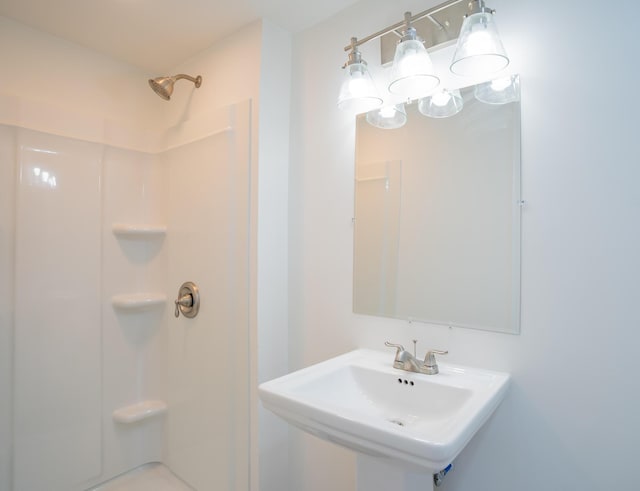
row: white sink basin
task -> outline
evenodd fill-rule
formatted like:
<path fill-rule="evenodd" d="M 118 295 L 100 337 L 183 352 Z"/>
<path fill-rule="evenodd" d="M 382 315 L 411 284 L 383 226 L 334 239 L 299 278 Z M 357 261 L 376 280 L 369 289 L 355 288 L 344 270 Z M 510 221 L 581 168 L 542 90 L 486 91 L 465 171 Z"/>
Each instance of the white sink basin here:
<path fill-rule="evenodd" d="M 365 350 L 357 350 L 259 385 L 259 393 L 264 406 L 290 423 L 314 435 L 365 454 L 389 458 L 404 464 L 415 465 L 437 472 L 449 465 L 489 417 L 503 398 L 509 381 L 509 374 L 446 364 L 439 361 L 440 373 L 436 375 L 418 374 L 392 368 L 394 353 Z"/>

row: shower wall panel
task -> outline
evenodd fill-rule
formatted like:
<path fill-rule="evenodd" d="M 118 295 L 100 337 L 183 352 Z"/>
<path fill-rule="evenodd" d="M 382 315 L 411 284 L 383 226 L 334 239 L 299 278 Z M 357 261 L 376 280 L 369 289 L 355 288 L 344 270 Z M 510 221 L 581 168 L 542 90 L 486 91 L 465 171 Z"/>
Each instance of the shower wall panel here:
<path fill-rule="evenodd" d="M 170 150 L 163 154 L 167 172 L 168 196 L 168 217 L 169 291 L 175 292 L 183 281 L 193 281 L 199 286 L 201 306 L 196 318 L 171 318 L 169 322 L 169 369 L 168 462 L 173 471 L 197 490 L 244 491 L 248 490 L 249 420 L 249 303 L 250 115 L 248 102 L 234 106 L 219 116 L 219 132 Z"/>
<path fill-rule="evenodd" d="M 101 330 L 100 326 L 101 214 L 100 194 L 102 145 L 20 129 L 17 133 L 17 175 L 15 248 L 14 417 L 14 490 L 21 491 L 71 489 L 101 473 Z"/>
<path fill-rule="evenodd" d="M 156 417 L 134 424 L 115 423 L 112 415 L 115 410 L 146 400 L 164 400 L 166 396 L 166 318 L 170 311 L 163 304 L 142 312 L 114 309 L 111 299 L 117 295 L 147 293 L 164 293 L 167 261 L 164 236 L 160 235 L 151 237 L 117 236 L 113 233 L 113 224 L 148 225 L 166 225 L 164 201 L 164 174 L 158 155 L 106 146 L 103 167 L 103 210 L 102 214 L 103 256 L 102 288 L 103 292 L 102 324 L 103 328 L 103 447 L 105 452 L 103 478 L 112 477 L 147 462 L 161 460 L 162 453 L 164 417 Z"/>
<path fill-rule="evenodd" d="M 144 240 L 115 237 L 113 223 L 130 223 L 140 225 L 166 223 L 163 169 L 157 155 L 7 126 L 0 126 L 0 329 L 0 477 L 0 489 L 15 491 L 80 491 L 147 462 L 162 460 L 164 418 L 155 418 L 132 425 L 115 423 L 112 412 L 143 400 L 166 399 L 167 360 L 166 313 L 164 306 L 142 313 L 116 312 L 110 299 L 115 295 L 143 292 L 164 293 L 167 261 L 163 239 Z"/>

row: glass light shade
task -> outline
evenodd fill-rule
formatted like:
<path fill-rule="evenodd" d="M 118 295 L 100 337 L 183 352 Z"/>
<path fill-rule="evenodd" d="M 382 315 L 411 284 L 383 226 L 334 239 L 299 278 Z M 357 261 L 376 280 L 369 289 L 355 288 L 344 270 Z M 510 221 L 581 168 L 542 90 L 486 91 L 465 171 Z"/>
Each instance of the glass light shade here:
<path fill-rule="evenodd" d="M 492 104 L 505 104 L 520 100 L 520 87 L 518 74 L 495 79 L 475 86 L 474 91 L 475 98 L 483 103 Z"/>
<path fill-rule="evenodd" d="M 396 129 L 405 125 L 407 121 L 407 117 L 404 104 L 400 104 L 393 106 L 388 106 L 370 111 L 366 114 L 366 119 L 369 124 L 382 129 Z"/>
<path fill-rule="evenodd" d="M 452 116 L 461 111 L 463 107 L 463 99 L 458 89 L 451 91 L 442 89 L 428 97 L 420 99 L 418 103 L 418 109 L 422 115 L 434 118 L 444 118 Z"/>
<path fill-rule="evenodd" d="M 345 77 L 341 86 L 338 101 L 338 109 L 352 112 L 356 114 L 366 112 L 381 105 L 383 101 L 374 85 L 372 78 L 367 68 L 366 63 L 362 62 L 358 63 L 352 63 L 344 68 L 345 73 Z"/>
<path fill-rule="evenodd" d="M 390 75 L 390 83 L 388 88 L 391 93 L 403 96 L 409 99 L 413 99 L 427 95 L 438 86 L 440 80 L 434 73 L 433 65 L 430 57 L 421 41 L 417 39 L 409 39 L 398 44 L 396 48 L 393 64 Z"/>
<path fill-rule="evenodd" d="M 467 16 L 463 23 L 450 69 L 454 74 L 465 76 L 474 76 L 494 73 L 506 67 L 509 61 L 499 36 L 491 12 L 481 12 Z"/>

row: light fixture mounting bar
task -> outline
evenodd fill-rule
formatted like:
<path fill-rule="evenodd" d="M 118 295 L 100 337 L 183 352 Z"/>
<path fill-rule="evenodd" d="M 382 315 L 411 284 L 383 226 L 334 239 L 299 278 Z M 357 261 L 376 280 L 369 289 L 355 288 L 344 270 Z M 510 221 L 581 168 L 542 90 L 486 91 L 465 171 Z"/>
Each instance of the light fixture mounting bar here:
<path fill-rule="evenodd" d="M 406 19 L 387 27 L 368 36 L 358 40 L 355 44 L 350 44 L 344 47 L 345 52 L 373 40 L 383 36 L 393 31 L 396 31 L 406 25 Z M 410 22 L 415 22 L 447 8 L 453 5 L 461 3 L 466 0 L 448 0 L 443 3 L 414 15 L 409 18 Z"/>

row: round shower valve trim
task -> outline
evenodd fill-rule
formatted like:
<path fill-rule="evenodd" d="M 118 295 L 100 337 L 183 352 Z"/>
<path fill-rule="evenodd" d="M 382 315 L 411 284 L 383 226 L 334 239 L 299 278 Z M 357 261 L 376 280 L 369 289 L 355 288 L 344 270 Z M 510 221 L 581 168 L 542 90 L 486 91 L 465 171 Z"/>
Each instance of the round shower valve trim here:
<path fill-rule="evenodd" d="M 182 284 L 178 293 L 178 297 L 175 301 L 175 317 L 179 317 L 181 312 L 184 317 L 193 318 L 198 314 L 200 305 L 199 289 L 195 283 L 189 281 Z"/>

